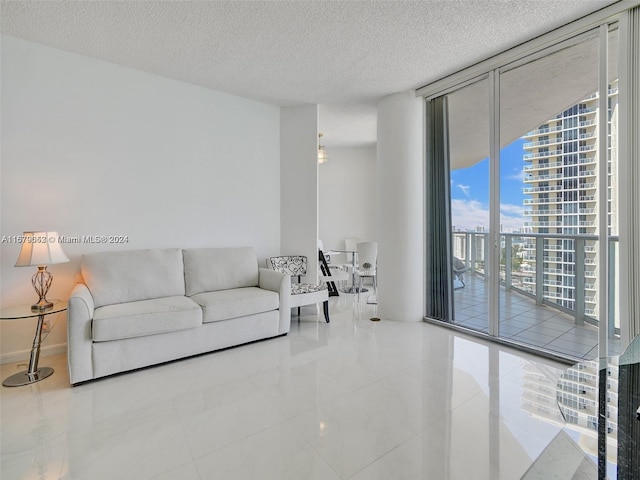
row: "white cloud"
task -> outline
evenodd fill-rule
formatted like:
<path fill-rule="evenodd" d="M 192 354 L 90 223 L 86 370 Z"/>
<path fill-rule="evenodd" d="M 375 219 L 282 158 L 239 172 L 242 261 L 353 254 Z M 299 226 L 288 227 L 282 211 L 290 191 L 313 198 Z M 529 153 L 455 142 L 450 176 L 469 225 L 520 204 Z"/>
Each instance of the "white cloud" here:
<path fill-rule="evenodd" d="M 470 197 L 470 189 L 471 187 L 467 185 L 458 184 L 457 187 L 463 192 L 465 196 Z"/>
<path fill-rule="evenodd" d="M 452 217 L 452 224 L 456 229 L 471 230 L 475 230 L 478 226 L 483 227 L 488 231 L 489 225 L 489 209 L 485 206 L 476 200 L 471 200 L 451 199 Z M 503 231 L 510 231 L 514 229 L 521 229 L 523 226 L 523 206 L 507 204 L 501 204 L 500 223 Z"/>
<path fill-rule="evenodd" d="M 489 213 L 488 209 L 476 200 L 451 199 L 452 219 L 452 224 L 456 229 L 475 230 L 477 226 L 485 227 L 487 230 L 489 226 Z"/>
<path fill-rule="evenodd" d="M 513 180 L 521 182 L 523 182 L 525 178 L 527 178 L 528 175 L 526 171 L 522 170 L 517 170 L 516 173 L 509 175 L 504 176 L 503 179 L 506 180 Z"/>
<path fill-rule="evenodd" d="M 500 207 L 501 212 L 507 214 L 511 214 L 522 215 L 524 209 L 522 205 L 505 204 L 501 204 Z"/>

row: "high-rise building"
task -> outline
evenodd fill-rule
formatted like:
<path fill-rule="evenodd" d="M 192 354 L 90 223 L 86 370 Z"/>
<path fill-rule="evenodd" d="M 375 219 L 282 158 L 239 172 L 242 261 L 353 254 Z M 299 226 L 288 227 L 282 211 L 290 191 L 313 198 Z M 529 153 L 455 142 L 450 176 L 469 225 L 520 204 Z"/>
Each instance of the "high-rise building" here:
<path fill-rule="evenodd" d="M 576 286 L 584 289 L 584 315 L 596 318 L 598 309 L 596 294 L 599 281 L 606 281 L 608 272 L 599 272 L 596 260 L 596 242 L 594 236 L 598 234 L 598 217 L 608 211 L 610 233 L 617 234 L 617 108 L 617 80 L 609 87 L 608 102 L 608 123 L 609 201 L 604 211 L 598 204 L 598 143 L 598 93 L 593 93 L 525 135 L 524 175 L 525 189 L 525 230 L 530 233 L 550 235 L 542 239 L 544 268 L 543 273 L 543 292 L 544 298 L 570 310 L 576 310 Z M 525 280 L 525 288 L 532 292 L 535 288 L 536 245 L 533 241 L 525 245 L 525 272 L 530 274 Z M 577 247 L 579 254 L 584 247 L 584 278 L 576 277 L 576 257 Z"/>

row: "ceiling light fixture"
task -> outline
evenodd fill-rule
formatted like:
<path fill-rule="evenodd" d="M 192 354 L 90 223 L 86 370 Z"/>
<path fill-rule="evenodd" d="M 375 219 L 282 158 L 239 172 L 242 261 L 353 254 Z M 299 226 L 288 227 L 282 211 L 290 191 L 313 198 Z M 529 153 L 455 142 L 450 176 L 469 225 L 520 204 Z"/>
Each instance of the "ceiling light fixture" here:
<path fill-rule="evenodd" d="M 319 144 L 318 149 L 318 153 L 317 158 L 318 164 L 322 164 L 328 162 L 329 158 L 327 154 L 324 146 Z M 319 143 L 324 134 L 320 133 L 318 135 L 319 139 Z"/>

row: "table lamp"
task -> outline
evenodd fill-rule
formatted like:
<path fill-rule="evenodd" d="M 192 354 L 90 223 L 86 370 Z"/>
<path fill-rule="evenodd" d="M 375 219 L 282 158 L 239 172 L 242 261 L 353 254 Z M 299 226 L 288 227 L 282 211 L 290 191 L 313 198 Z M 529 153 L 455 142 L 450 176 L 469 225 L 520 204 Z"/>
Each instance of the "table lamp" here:
<path fill-rule="evenodd" d="M 19 267 L 26 266 L 38 266 L 38 271 L 32 276 L 32 284 L 39 297 L 39 301 L 30 307 L 32 311 L 43 311 L 53 306 L 53 303 L 46 299 L 46 295 L 52 283 L 53 275 L 47 271 L 47 265 L 62 263 L 70 261 L 63 251 L 59 242 L 58 232 L 24 232 L 22 247 L 17 261 L 15 266 Z"/>

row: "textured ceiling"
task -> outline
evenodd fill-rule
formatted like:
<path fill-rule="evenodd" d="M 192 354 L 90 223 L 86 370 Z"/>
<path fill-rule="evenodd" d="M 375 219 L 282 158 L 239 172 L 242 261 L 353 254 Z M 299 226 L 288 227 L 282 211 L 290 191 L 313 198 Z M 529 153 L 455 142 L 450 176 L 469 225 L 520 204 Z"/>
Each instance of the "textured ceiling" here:
<path fill-rule="evenodd" d="M 21 1 L 1 0 L 1 23 L 2 33 L 214 89 L 278 105 L 320 104 L 320 124 L 326 146 L 375 143 L 375 103 L 384 95 L 421 86 L 615 2 L 610 0 L 550 0 L 384 1 L 257 1 Z"/>

